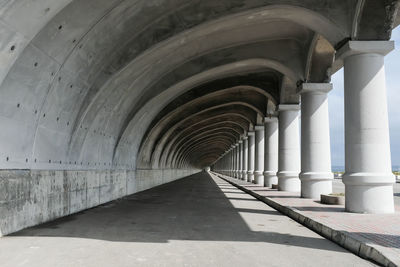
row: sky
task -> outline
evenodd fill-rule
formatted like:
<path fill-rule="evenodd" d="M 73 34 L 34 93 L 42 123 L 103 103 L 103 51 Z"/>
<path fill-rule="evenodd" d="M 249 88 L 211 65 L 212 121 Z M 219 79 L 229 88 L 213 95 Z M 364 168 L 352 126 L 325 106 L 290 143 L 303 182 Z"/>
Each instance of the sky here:
<path fill-rule="evenodd" d="M 385 57 L 386 82 L 387 86 L 389 122 L 391 144 L 392 166 L 400 166 L 400 26 L 392 32 L 392 38 L 395 42 L 396 47 L 394 51 L 393 51 Z M 332 163 L 333 166 L 344 166 L 344 98 L 343 100 L 344 94 L 343 68 L 332 76 L 333 89 L 329 94 L 328 98 L 329 104 L 330 128 Z"/>

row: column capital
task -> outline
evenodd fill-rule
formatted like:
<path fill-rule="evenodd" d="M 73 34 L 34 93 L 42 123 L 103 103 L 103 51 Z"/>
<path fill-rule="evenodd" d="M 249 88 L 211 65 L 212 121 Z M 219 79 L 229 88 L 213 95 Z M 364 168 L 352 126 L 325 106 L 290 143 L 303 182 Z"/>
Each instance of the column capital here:
<path fill-rule="evenodd" d="M 243 136 L 242 139 L 243 141 L 248 139 L 248 138 L 247 134 L 246 136 Z"/>
<path fill-rule="evenodd" d="M 265 117 L 264 120 L 265 123 L 274 122 L 278 122 L 278 117 L 272 116 L 270 117 Z"/>
<path fill-rule="evenodd" d="M 254 136 L 255 134 L 255 132 L 253 131 L 251 131 L 246 134 L 249 136 Z"/>
<path fill-rule="evenodd" d="M 326 94 L 330 92 L 333 88 L 333 85 L 330 83 L 303 83 L 299 88 L 298 93 L 302 94 L 307 93 L 311 93 Z"/>
<path fill-rule="evenodd" d="M 375 54 L 379 54 L 384 56 L 391 52 L 394 48 L 394 41 L 348 41 L 345 45 L 338 50 L 336 54 L 336 59 L 342 60 L 349 56 L 360 54 L 370 53 Z"/>
<path fill-rule="evenodd" d="M 264 125 L 257 125 L 253 128 L 255 128 L 255 131 L 260 131 L 265 129 Z"/>
<path fill-rule="evenodd" d="M 238 145 L 242 144 L 243 142 L 244 141 L 240 140 L 238 141 Z"/>
<path fill-rule="evenodd" d="M 287 111 L 291 110 L 296 111 L 300 110 L 300 105 L 298 104 L 280 104 L 278 107 L 278 111 Z"/>

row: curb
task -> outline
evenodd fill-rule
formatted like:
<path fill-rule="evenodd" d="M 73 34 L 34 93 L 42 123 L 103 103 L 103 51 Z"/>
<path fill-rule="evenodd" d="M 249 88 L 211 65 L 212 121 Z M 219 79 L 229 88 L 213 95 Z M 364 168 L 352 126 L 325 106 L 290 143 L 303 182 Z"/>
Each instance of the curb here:
<path fill-rule="evenodd" d="M 383 266 L 392 267 L 399 266 L 384 255 L 375 247 L 352 236 L 349 232 L 334 229 L 310 218 L 301 213 L 301 211 L 289 206 L 284 206 L 267 197 L 258 194 L 242 186 L 231 181 L 219 174 L 213 173 L 215 175 L 241 190 L 247 193 L 294 220 L 310 229 L 362 258 L 366 259 Z"/>

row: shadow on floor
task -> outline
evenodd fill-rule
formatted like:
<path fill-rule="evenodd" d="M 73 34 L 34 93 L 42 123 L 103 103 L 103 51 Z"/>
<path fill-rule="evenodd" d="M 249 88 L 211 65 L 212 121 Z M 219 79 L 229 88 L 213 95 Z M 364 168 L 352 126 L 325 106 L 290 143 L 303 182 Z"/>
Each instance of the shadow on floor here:
<path fill-rule="evenodd" d="M 345 212 L 345 208 L 343 207 L 329 207 L 325 206 L 317 207 L 310 207 L 304 206 L 306 207 L 295 207 L 299 210 L 304 211 L 313 211 L 330 212 Z"/>
<path fill-rule="evenodd" d="M 263 187 L 258 188 L 260 189 L 255 189 L 253 188 L 250 190 L 255 191 L 267 191 L 265 192 L 278 191 L 276 189 L 272 189 Z"/>
<path fill-rule="evenodd" d="M 280 198 L 284 199 L 282 198 L 291 199 L 300 199 L 300 197 L 298 196 L 271 196 L 269 195 L 266 197 L 274 199 L 272 198 Z"/>
<path fill-rule="evenodd" d="M 73 215 L 21 231 L 10 236 L 69 237 L 95 239 L 120 242 L 140 242 L 165 243 L 171 240 L 233 241 L 248 242 L 263 242 L 293 246 L 305 247 L 323 250 L 342 251 L 342 249 L 321 238 L 302 236 L 264 231 L 252 231 L 241 215 L 245 213 L 255 213 L 263 215 L 285 216 L 274 210 L 250 209 L 242 205 L 238 208 L 234 207 L 230 199 L 226 197 L 223 187 L 233 190 L 229 185 L 218 178 L 214 178 L 204 172 L 186 178 L 126 197 L 122 200 L 116 201 Z M 249 197 L 246 193 L 242 198 L 238 197 L 234 200 L 245 200 L 242 204 L 248 203 Z M 263 223 L 268 224 L 268 219 L 264 219 Z M 231 192 L 238 193 L 239 190 Z"/>

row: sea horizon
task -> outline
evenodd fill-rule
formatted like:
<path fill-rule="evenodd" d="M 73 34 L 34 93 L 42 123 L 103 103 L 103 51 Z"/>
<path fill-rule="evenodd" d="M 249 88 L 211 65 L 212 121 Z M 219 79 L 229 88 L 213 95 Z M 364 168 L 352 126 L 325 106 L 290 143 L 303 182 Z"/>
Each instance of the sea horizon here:
<path fill-rule="evenodd" d="M 332 166 L 332 172 L 343 172 L 345 171 L 345 167 L 344 166 L 340 166 L 336 165 L 337 166 Z M 392 171 L 400 171 L 400 165 L 392 165 Z"/>

